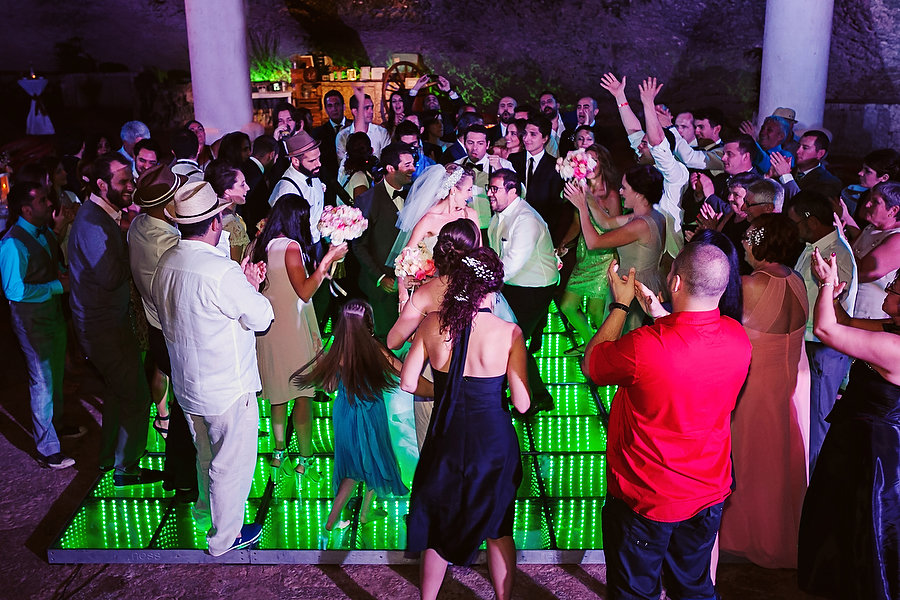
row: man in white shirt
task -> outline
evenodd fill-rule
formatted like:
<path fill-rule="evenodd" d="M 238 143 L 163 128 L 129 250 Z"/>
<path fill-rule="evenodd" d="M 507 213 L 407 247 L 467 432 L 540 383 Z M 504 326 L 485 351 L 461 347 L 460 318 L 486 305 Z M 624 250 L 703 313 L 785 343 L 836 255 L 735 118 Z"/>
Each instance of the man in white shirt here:
<path fill-rule="evenodd" d="M 838 394 L 840 385 L 850 366 L 850 357 L 823 344 L 813 333 L 814 309 L 820 283 L 813 272 L 811 264 L 813 250 L 817 247 L 822 256 L 835 255 L 839 269 L 840 281 L 847 282 L 847 286 L 843 293 L 841 304 L 847 314 L 852 315 L 857 292 L 858 280 L 856 264 L 849 244 L 834 226 L 835 213 L 827 198 L 815 192 L 806 190 L 797 193 L 787 214 L 797 225 L 800 238 L 807 244 L 794 269 L 803 277 L 806 286 L 810 310 L 806 328 L 806 351 L 811 374 L 809 461 L 809 473 L 812 473 L 828 427 L 825 419 L 832 409 Z"/>
<path fill-rule="evenodd" d="M 674 159 L 672 141 L 667 138 L 656 110 L 655 99 L 663 84 L 657 85 L 656 78 L 649 78 L 640 85 L 641 97 L 647 130 L 645 134 L 637 117 L 630 107 L 625 95 L 625 81 L 620 82 L 612 73 L 606 73 L 601 84 L 614 98 L 618 106 L 620 117 L 628 135 L 629 142 L 636 153 L 640 164 L 654 164 L 664 177 L 664 189 L 662 198 L 656 208 L 666 217 L 666 252 L 673 260 L 684 244 L 682 226 L 684 211 L 681 203 L 682 195 L 689 182 L 689 174 L 686 166 Z"/>
<path fill-rule="evenodd" d="M 272 306 L 257 290 L 265 275 L 265 263 L 252 264 L 245 260 L 243 268 L 216 249 L 222 230 L 221 212 L 230 206 L 229 202 L 219 200 L 209 183 L 187 183 L 176 192 L 174 203 L 167 208 L 170 218 L 178 224 L 183 238 L 162 256 L 151 285 L 151 296 L 156 307 L 171 359 L 173 388 L 186 415 L 198 455 L 199 497 L 194 509 L 194 516 L 200 528 L 205 530 L 210 555 L 219 556 L 230 550 L 250 546 L 260 537 L 261 525 L 243 525 L 244 504 L 250 490 L 257 457 L 258 407 L 256 394 L 262 388 L 257 365 L 255 332 L 267 331 L 274 318 Z"/>
<path fill-rule="evenodd" d="M 171 146 L 175 159 L 171 167 L 172 172 L 176 174 L 185 176 L 189 182 L 196 182 L 203 181 L 204 173 L 198 162 L 198 158 L 200 150 L 199 140 L 196 134 L 189 129 L 185 128 L 175 133 L 173 137 Z"/>
<path fill-rule="evenodd" d="M 269 198 L 269 205 L 273 207 L 282 195 L 292 193 L 297 194 L 304 198 L 310 205 L 310 229 L 313 243 L 317 244 L 322 236 L 317 227 L 324 208 L 324 185 L 318 177 L 321 169 L 321 154 L 319 148 L 320 142 L 304 131 L 301 131 L 286 140 L 287 155 L 290 160 L 290 165 L 275 185 Z"/>
<path fill-rule="evenodd" d="M 494 213 L 488 231 L 489 245 L 500 257 L 504 267 L 504 280 L 503 295 L 509 303 L 526 340 L 534 335 L 541 336 L 548 308 L 559 281 L 558 262 L 547 225 L 535 209 L 518 196 L 518 176 L 510 169 L 500 169 L 493 172 L 487 188 L 487 196 Z M 535 411 L 553 409 L 553 400 L 541 378 L 533 354 L 529 353 L 528 364 L 528 377 L 532 392 L 532 406 Z"/>
<path fill-rule="evenodd" d="M 154 364 L 157 371 L 155 380 L 163 383 L 162 401 L 154 425 L 166 433 L 163 485 L 166 490 L 176 490 L 176 499 L 193 502 L 197 496 L 196 454 L 186 419 L 175 397 L 165 404 L 167 377 L 171 377 L 171 365 L 156 307 L 151 296 L 151 283 L 161 257 L 168 249 L 176 245 L 182 235 L 165 214 L 165 207 L 174 197 L 176 191 L 187 182 L 187 177 L 174 174 L 167 165 L 158 165 L 142 173 L 132 198 L 141 211 L 131 222 L 127 236 L 129 261 L 133 280 L 142 300 L 143 309 L 148 323 L 149 360 Z"/>
<path fill-rule="evenodd" d="M 472 200 L 472 207 L 477 211 L 479 227 L 484 230 L 488 229 L 491 219 L 491 211 L 489 202 L 485 191 L 492 173 L 500 168 L 514 170 L 511 163 L 507 160 L 487 153 L 489 132 L 484 125 L 473 125 L 467 129 L 463 136 L 463 144 L 466 150 L 466 156 L 455 161 L 459 165 L 471 170 L 475 173 Z"/>
<path fill-rule="evenodd" d="M 346 146 L 348 138 L 352 133 L 361 132 L 366 133 L 370 140 L 374 155 L 380 157 L 382 149 L 390 143 L 390 135 L 385 128 L 372 122 L 374 118 L 374 104 L 370 96 L 364 93 L 362 86 L 354 86 L 354 94 L 348 102 L 353 119 L 352 125 L 344 128 L 338 133 L 335 141 L 337 157 L 339 164 L 346 156 Z"/>

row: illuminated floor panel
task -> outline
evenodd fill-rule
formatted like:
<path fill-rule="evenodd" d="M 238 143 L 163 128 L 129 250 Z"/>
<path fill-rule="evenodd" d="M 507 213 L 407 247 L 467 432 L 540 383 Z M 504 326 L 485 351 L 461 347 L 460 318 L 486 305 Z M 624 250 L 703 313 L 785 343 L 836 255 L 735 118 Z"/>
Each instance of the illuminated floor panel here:
<path fill-rule="evenodd" d="M 333 439 L 330 402 L 313 402 L 313 438 L 315 479 L 295 476 L 293 469 L 299 450 L 294 436 L 288 445 L 289 457 L 281 468 L 273 469 L 269 463 L 274 445 L 271 435 L 271 411 L 268 402 L 261 399 L 257 465 L 249 497 L 245 505 L 245 520 L 263 524 L 262 536 L 256 549 L 233 551 L 215 560 L 206 554 L 206 531 L 194 521 L 191 504 L 179 504 L 160 484 L 115 488 L 111 472 L 102 475 L 47 555 L 52 563 L 119 562 L 196 563 L 200 562 L 273 563 L 366 563 L 407 562 L 414 559 L 405 555 L 407 498 L 376 498 L 375 506 L 388 516 L 366 523 L 361 522 L 362 486 L 358 486 L 340 518 L 352 522 L 345 531 L 328 536 L 325 551 L 319 551 L 320 535 L 332 505 Z M 523 455 L 523 480 L 517 492 L 514 537 L 521 562 L 602 562 L 600 512 L 606 491 L 606 425 L 614 388 L 594 388 L 585 383 L 578 358 L 563 355 L 573 344 L 561 318 L 554 312 L 550 313 L 538 357 L 538 366 L 556 403 L 553 410 L 513 421 Z M 148 453 L 141 466 L 158 469 L 163 467 L 164 442 L 149 421 Z"/>

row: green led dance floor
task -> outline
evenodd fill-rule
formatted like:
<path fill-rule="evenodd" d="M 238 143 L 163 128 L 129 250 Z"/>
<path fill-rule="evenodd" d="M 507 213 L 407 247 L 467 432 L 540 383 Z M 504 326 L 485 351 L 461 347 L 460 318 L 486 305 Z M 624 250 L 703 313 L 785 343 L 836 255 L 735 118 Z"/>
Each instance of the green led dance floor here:
<path fill-rule="evenodd" d="M 205 532 L 195 525 L 189 504 L 176 503 L 160 484 L 115 488 L 110 473 L 103 474 L 48 553 L 50 563 L 136 562 L 169 563 L 229 562 L 234 563 L 377 563 L 410 561 L 404 552 L 409 497 L 379 498 L 375 504 L 388 513 L 384 519 L 364 524 L 359 521 L 361 485 L 341 517 L 352 521 L 341 539 L 333 534 L 327 551 L 318 551 L 318 538 L 332 503 L 333 439 L 331 425 L 331 403 L 314 403 L 314 431 L 315 468 L 321 475 L 319 482 L 297 481 L 291 474 L 291 467 L 274 473 L 268 463 L 274 440 L 269 436 L 258 438 L 258 460 L 251 491 L 245 506 L 245 521 L 263 523 L 262 537 L 256 549 L 230 552 L 217 559 L 205 554 Z M 576 358 L 562 356 L 572 343 L 557 314 L 550 313 L 538 363 L 556 403 L 555 409 L 514 423 L 522 451 L 524 478 L 518 492 L 514 530 L 519 562 L 602 562 L 600 513 L 606 491 L 606 419 L 614 390 L 610 388 L 591 389 L 586 383 Z M 162 469 L 164 442 L 151 427 L 144 467 Z M 260 401 L 260 432 L 270 432 L 269 403 Z M 405 482 L 410 486 L 414 466 L 400 461 Z M 297 454 L 295 438 L 288 449 Z"/>

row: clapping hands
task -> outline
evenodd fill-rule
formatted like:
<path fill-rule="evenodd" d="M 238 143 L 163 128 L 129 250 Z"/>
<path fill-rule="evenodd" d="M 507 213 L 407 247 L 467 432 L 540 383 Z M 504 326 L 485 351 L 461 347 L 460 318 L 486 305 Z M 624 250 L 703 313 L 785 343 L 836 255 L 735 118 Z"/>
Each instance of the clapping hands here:
<path fill-rule="evenodd" d="M 250 263 L 250 256 L 248 255 L 241 263 L 242 270 L 248 282 L 255 288 L 259 288 L 260 284 L 265 280 L 267 270 L 265 262 L 261 261 L 256 263 Z"/>
<path fill-rule="evenodd" d="M 607 275 L 610 289 L 614 302 L 630 305 L 636 294 L 635 285 L 635 268 L 629 269 L 628 274 L 624 277 L 619 274 L 619 264 L 617 260 L 613 260 L 608 268 Z"/>

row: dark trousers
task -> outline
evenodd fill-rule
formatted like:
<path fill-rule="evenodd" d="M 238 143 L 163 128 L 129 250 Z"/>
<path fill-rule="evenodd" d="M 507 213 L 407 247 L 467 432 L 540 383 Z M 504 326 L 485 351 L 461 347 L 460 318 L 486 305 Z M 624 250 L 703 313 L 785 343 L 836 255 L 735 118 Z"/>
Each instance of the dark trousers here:
<path fill-rule="evenodd" d="M 44 456 L 51 456 L 61 450 L 55 426 L 59 425 L 62 416 L 63 384 L 67 331 L 62 312 L 60 297 L 56 296 L 42 303 L 28 303 L 10 302 L 11 323 L 24 355 L 28 378 L 33 429 L 33 435 L 38 453 Z"/>
<path fill-rule="evenodd" d="M 831 411 L 835 403 L 840 386 L 850 367 L 850 357 L 819 342 L 806 341 L 806 350 L 810 367 L 811 385 L 811 395 L 809 457 L 809 473 L 812 474 L 829 426 L 825 419 Z"/>
<path fill-rule="evenodd" d="M 135 468 L 146 449 L 151 398 L 136 338 L 128 322 L 117 324 L 86 324 L 75 321 L 77 336 L 88 358 L 99 372 L 103 381 L 101 441 L 99 463 L 101 467 L 115 467 L 118 472 Z"/>
<path fill-rule="evenodd" d="M 602 511 L 602 531 L 607 570 L 607 585 L 610 600 L 658 599 L 661 593 L 661 576 L 665 577 L 667 597 L 673 600 L 715 600 L 716 594 L 710 576 L 710 563 L 711 553 L 720 524 L 723 502 L 707 508 L 687 520 L 671 523 L 654 521 L 637 514 L 623 501 L 608 495 Z"/>
<path fill-rule="evenodd" d="M 505 284 L 501 290 L 515 316 L 526 342 L 534 336 L 542 335 L 550 302 L 557 288 L 556 284 L 543 287 L 523 287 Z M 527 360 L 527 372 L 532 399 L 539 402 L 549 397 L 550 395 L 540 374 L 533 352 L 529 350 Z"/>
<path fill-rule="evenodd" d="M 181 408 L 173 392 L 173 401 L 169 403 L 170 416 L 165 447 L 164 484 L 170 489 L 196 489 L 198 485 L 196 462 L 196 449 L 194 445 L 187 418 Z M 149 354 L 159 370 L 171 378 L 171 365 L 168 351 L 162 331 L 149 324 Z"/>

